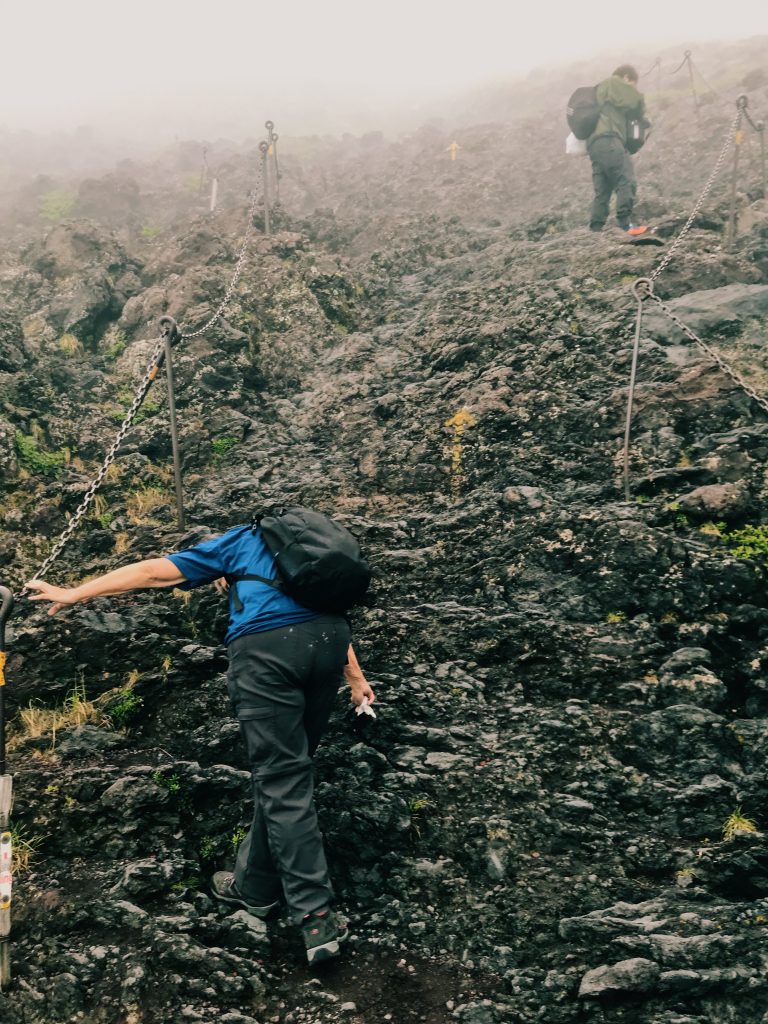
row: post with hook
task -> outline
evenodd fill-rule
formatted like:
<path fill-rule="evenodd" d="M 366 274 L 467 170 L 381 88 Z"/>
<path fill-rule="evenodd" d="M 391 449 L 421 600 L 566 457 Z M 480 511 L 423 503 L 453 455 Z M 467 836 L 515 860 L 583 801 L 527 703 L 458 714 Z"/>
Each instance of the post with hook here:
<path fill-rule="evenodd" d="M 6 754 L 5 664 L 6 658 L 5 627 L 13 607 L 13 595 L 8 588 L 0 585 L 0 990 L 7 987 L 11 978 L 9 944 L 11 921 L 12 875 L 13 860 L 12 837 L 10 829 L 10 815 L 12 807 L 12 776 L 7 773 Z"/>
<path fill-rule="evenodd" d="M 172 359 L 172 348 L 181 340 L 181 334 L 175 320 L 167 315 L 160 318 L 159 322 L 162 336 L 165 343 L 164 360 L 166 368 L 170 427 L 172 448 L 177 514 L 177 518 L 179 530 L 185 530 L 185 516 L 184 511 L 181 466 L 176 415 L 174 381 Z"/>
<path fill-rule="evenodd" d="M 630 502 L 629 467 L 629 453 L 631 422 L 640 343 L 644 302 L 652 294 L 653 284 L 650 278 L 639 278 L 632 286 L 632 293 L 637 302 L 637 314 L 626 415 L 623 456 L 624 501 Z"/>
<path fill-rule="evenodd" d="M 694 106 L 696 113 L 698 119 L 699 116 L 699 103 L 695 85 L 694 75 L 692 61 L 692 53 L 690 50 L 686 50 L 684 54 L 685 62 L 688 68 L 691 91 L 694 102 Z"/>
<path fill-rule="evenodd" d="M 274 122 L 268 119 L 265 123 L 265 127 L 267 131 L 268 155 L 272 155 L 272 162 L 274 173 L 274 186 L 275 206 L 279 205 L 280 201 L 280 177 L 277 150 L 278 135 L 274 130 Z"/>
<path fill-rule="evenodd" d="M 265 234 L 271 235 L 270 214 L 270 200 L 268 176 L 268 157 L 269 145 L 266 141 L 262 141 L 258 147 L 261 153 L 262 167 L 262 180 L 264 204 L 264 218 Z"/>
<path fill-rule="evenodd" d="M 734 135 L 734 156 L 731 183 L 730 212 L 727 239 L 727 247 L 732 247 L 735 242 L 737 226 L 737 189 L 740 153 L 743 139 L 742 122 L 743 115 L 746 111 L 748 104 L 748 99 L 747 95 L 741 95 L 737 101 L 737 107 L 738 115 Z"/>

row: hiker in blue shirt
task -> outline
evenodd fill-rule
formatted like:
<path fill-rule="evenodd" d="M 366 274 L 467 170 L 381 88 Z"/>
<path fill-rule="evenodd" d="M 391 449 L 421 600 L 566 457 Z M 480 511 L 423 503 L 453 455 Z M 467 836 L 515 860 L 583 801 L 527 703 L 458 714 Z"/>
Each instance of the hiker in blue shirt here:
<path fill-rule="evenodd" d="M 350 627 L 344 616 L 313 612 L 266 582 L 239 579 L 236 600 L 230 600 L 230 619 L 225 639 L 229 655 L 228 688 L 232 708 L 240 723 L 253 778 L 254 816 L 249 832 L 238 848 L 234 872 L 216 872 L 211 887 L 217 899 L 265 919 L 278 910 L 283 896 L 293 922 L 301 927 L 309 963 L 337 955 L 349 932 L 345 923 L 331 908 L 332 891 L 314 804 L 311 758 L 325 730 L 342 678 L 349 684 L 354 705 L 375 699 L 350 643 Z M 219 581 L 224 577 L 255 575 L 276 579 L 275 563 L 259 529 L 243 525 L 189 549 L 161 557 L 138 561 L 71 588 L 56 587 L 36 579 L 26 584 L 31 601 L 51 601 L 50 616 L 66 606 L 146 588 L 180 587 L 186 589 Z"/>

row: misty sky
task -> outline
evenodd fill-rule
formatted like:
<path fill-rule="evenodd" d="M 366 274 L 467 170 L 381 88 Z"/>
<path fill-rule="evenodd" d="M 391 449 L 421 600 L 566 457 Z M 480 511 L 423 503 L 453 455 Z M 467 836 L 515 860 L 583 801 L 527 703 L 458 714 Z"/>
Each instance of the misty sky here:
<path fill-rule="evenodd" d="M 634 48 L 742 38 L 768 33 L 768 0 L 730 0 L 722 5 L 699 0 L 557 0 L 441 0 L 314 0 L 67 0 L 0 0 L 3 42 L 0 75 L 3 101 L 0 125 L 48 130 L 88 123 L 113 126 L 145 123 L 148 129 L 187 130 L 197 121 L 207 130 L 253 119 L 260 127 L 264 117 L 320 109 L 342 112 L 394 101 L 414 104 L 479 84 L 609 51 L 631 60 Z"/>

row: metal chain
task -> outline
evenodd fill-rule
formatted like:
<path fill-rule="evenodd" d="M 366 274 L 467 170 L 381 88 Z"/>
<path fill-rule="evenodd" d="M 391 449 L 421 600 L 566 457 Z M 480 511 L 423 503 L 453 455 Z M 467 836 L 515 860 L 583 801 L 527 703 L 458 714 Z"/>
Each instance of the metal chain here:
<path fill-rule="evenodd" d="M 141 406 L 165 359 L 165 340 L 156 345 L 143 378 L 138 387 L 125 418 L 122 423 L 98 473 L 91 483 L 75 512 L 49 554 L 35 574 L 35 578 L 43 578 L 58 557 L 92 504 L 93 500 L 130 429 Z M 242 271 L 253 226 L 253 221 L 259 196 L 259 184 L 261 180 L 261 168 L 259 165 L 258 178 L 253 191 L 243 243 L 238 256 L 236 266 L 223 300 L 211 318 L 198 330 L 188 333 L 180 328 L 180 339 L 196 337 L 208 330 L 222 314 L 231 298 Z"/>
<path fill-rule="evenodd" d="M 726 138 L 714 167 L 695 206 L 686 223 L 672 244 L 659 264 L 650 275 L 650 280 L 654 282 L 668 265 L 690 230 L 707 197 L 708 196 L 734 142 L 735 136 L 741 124 L 743 110 L 739 108 L 728 130 Z"/>
<path fill-rule="evenodd" d="M 258 177 L 252 193 L 252 199 L 248 215 L 244 239 L 237 260 L 233 275 L 222 301 L 209 320 L 205 322 L 203 326 L 194 331 L 189 332 L 180 324 L 180 331 L 183 339 L 190 339 L 200 336 L 213 326 L 226 309 L 230 301 L 241 274 L 245 262 L 255 214 L 260 195 L 259 186 L 262 180 L 262 168 L 260 160 L 258 167 Z"/>
<path fill-rule="evenodd" d="M 691 51 L 685 51 L 683 59 L 679 65 L 673 69 L 662 73 L 671 76 L 673 76 L 679 72 L 690 61 L 691 55 Z"/>
<path fill-rule="evenodd" d="M 65 546 L 89 508 L 120 448 L 127 435 L 142 404 L 164 361 L 164 341 L 160 341 L 155 347 L 143 378 L 135 394 L 130 407 L 122 423 L 98 473 L 90 485 L 77 509 L 51 551 L 36 573 L 34 578 L 43 578 Z"/>
<path fill-rule="evenodd" d="M 766 412 L 768 412 L 768 398 L 760 395 L 713 349 L 705 342 L 673 312 L 670 308 L 649 286 L 647 297 L 653 300 L 667 317 L 716 364 L 739 387 Z"/>
<path fill-rule="evenodd" d="M 657 58 L 651 67 L 640 75 L 640 79 L 646 77 L 649 75 L 657 68 L 661 71 L 661 63 L 659 58 Z"/>

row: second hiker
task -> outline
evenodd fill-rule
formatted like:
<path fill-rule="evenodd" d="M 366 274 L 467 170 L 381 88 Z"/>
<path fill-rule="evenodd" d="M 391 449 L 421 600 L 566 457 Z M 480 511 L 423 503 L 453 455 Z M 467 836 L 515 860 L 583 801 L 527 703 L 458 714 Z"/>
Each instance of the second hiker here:
<path fill-rule="evenodd" d="M 596 127 L 587 140 L 587 150 L 591 160 L 594 193 L 589 226 L 592 231 L 600 232 L 608 220 L 611 196 L 616 193 L 616 220 L 622 230 L 631 234 L 641 234 L 646 230 L 645 226 L 632 224 L 637 185 L 631 155 L 638 147 L 632 133 L 646 129 L 644 96 L 637 89 L 638 73 L 632 65 L 625 64 L 618 67 L 611 76 L 596 86 L 596 96 L 599 112 Z"/>

